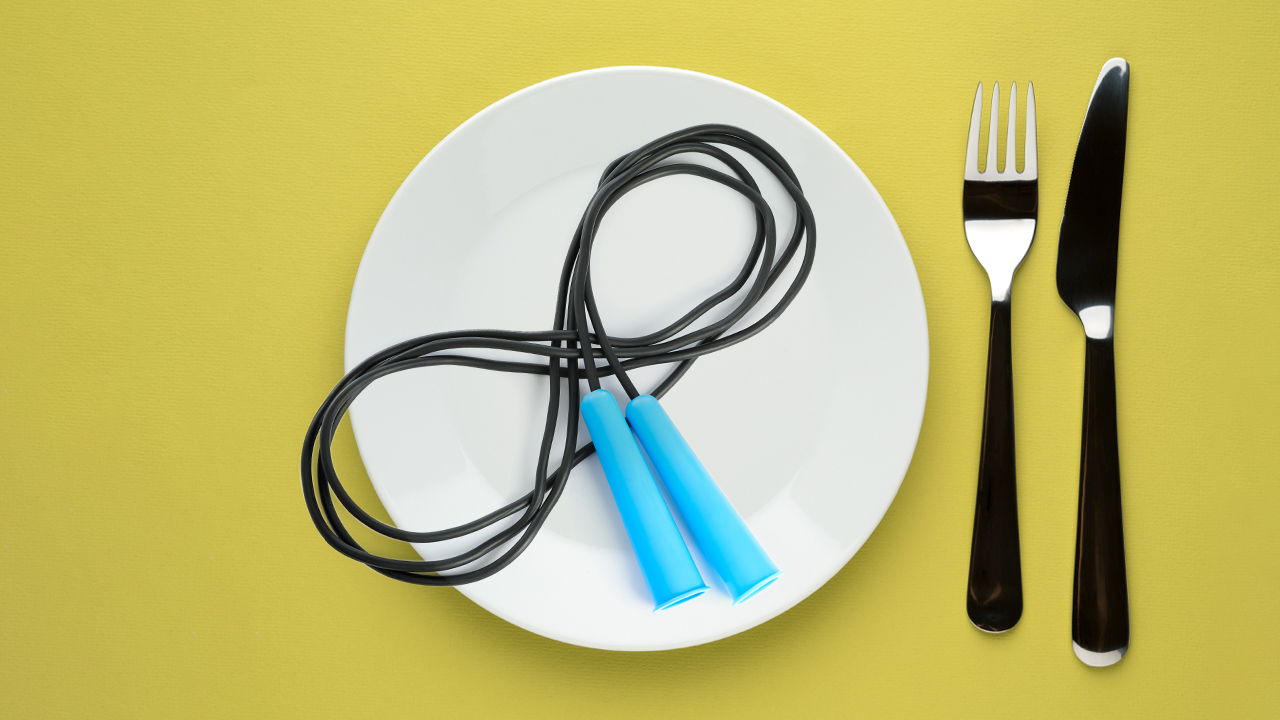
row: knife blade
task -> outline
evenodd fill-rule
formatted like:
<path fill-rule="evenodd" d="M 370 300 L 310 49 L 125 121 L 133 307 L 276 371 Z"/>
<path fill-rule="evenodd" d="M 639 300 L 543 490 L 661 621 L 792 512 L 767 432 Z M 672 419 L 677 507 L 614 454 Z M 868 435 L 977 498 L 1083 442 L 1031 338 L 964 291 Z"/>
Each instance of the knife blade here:
<path fill-rule="evenodd" d="M 1081 320 L 1086 334 L 1086 349 L 1079 501 L 1073 591 L 1072 635 L 1074 654 L 1087 665 L 1106 666 L 1118 662 L 1128 650 L 1130 639 L 1128 599 L 1121 504 L 1114 359 L 1114 315 L 1118 244 L 1126 144 L 1130 67 L 1123 58 L 1113 58 L 1103 66 L 1089 103 L 1075 155 L 1059 238 L 1057 284 L 1062 300 Z"/>

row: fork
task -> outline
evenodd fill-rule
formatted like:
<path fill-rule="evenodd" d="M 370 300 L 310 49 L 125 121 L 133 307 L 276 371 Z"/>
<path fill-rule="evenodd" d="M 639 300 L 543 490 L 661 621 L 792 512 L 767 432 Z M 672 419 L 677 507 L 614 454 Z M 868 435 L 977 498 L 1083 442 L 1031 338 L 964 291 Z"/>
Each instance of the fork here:
<path fill-rule="evenodd" d="M 1030 82 L 1027 86 L 1024 170 L 1018 173 L 1016 149 L 1017 84 L 1011 89 L 1004 171 L 997 171 L 998 125 L 1000 90 L 997 82 L 992 95 L 987 158 L 984 171 L 978 169 L 979 137 L 983 104 L 983 86 L 979 82 L 973 106 L 965 166 L 962 207 L 965 233 L 970 249 L 989 276 L 992 301 L 984 416 L 966 609 L 971 622 L 982 631 L 997 633 L 1009 630 L 1019 621 L 1023 608 L 1016 492 L 1013 386 L 1011 347 L 1011 286 L 1014 273 L 1031 246 L 1036 227 L 1038 195 L 1034 93 Z"/>

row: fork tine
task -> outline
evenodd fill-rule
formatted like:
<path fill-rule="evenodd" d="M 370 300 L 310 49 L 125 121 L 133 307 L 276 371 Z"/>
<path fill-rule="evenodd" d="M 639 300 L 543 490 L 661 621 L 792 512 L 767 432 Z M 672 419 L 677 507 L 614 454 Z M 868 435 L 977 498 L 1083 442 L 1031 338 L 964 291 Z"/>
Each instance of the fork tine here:
<path fill-rule="evenodd" d="M 980 174 L 978 170 L 979 139 L 983 99 L 983 84 L 979 82 L 975 96 L 968 141 L 965 165 L 965 180 L 978 180 Z"/>
<path fill-rule="evenodd" d="M 983 173 L 997 174 L 998 120 L 1000 101 L 1000 87 L 998 81 L 994 84 L 990 114 L 987 161 Z"/>
<path fill-rule="evenodd" d="M 1036 118 L 1033 85 L 1029 80 L 1027 91 L 1025 155 L 1024 168 L 1022 175 L 1027 179 L 1037 179 L 1037 153 Z"/>
<path fill-rule="evenodd" d="M 1017 176 L 1016 147 L 1015 141 L 1016 137 L 1017 97 L 1017 86 L 1015 81 L 1011 86 L 1010 107 L 1008 114 L 1008 128 L 1004 170 L 1002 174 L 1010 176 Z"/>

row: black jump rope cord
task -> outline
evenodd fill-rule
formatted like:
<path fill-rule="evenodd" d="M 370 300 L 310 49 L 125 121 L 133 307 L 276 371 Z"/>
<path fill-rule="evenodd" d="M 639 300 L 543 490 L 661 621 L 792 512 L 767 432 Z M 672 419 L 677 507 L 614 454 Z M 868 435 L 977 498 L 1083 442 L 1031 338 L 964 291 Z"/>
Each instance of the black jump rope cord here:
<path fill-rule="evenodd" d="M 552 331 L 463 330 L 426 335 L 388 347 L 355 366 L 329 393 L 307 429 L 302 449 L 301 478 L 305 502 L 317 530 L 334 549 L 386 576 L 418 585 L 455 586 L 482 580 L 510 564 L 527 548 L 564 492 L 571 469 L 595 452 L 591 443 L 577 450 L 581 377 L 593 391 L 600 388 L 600 376 L 614 374 L 632 399 L 640 394 L 626 373 L 629 369 L 676 362 L 676 367 L 650 394 L 661 399 L 684 375 L 697 357 L 735 345 L 759 333 L 777 319 L 799 292 L 812 268 L 816 235 L 813 215 L 792 169 L 774 148 L 748 131 L 728 125 L 701 125 L 668 134 L 610 163 L 574 234 L 561 273 Z M 438 365 L 456 365 L 505 372 L 547 375 L 550 386 L 545 425 L 531 491 L 519 499 L 467 524 L 439 531 L 411 532 L 383 523 L 360 508 L 343 487 L 333 465 L 331 445 L 339 423 L 356 397 L 373 382 L 395 372 Z M 755 238 L 741 270 L 730 283 L 666 327 L 643 337 L 627 338 L 607 336 L 595 302 L 590 274 L 591 249 L 603 215 L 627 192 L 654 180 L 683 173 L 715 181 L 745 196 L 756 208 Z M 333 501 L 335 494 L 343 507 L 365 526 L 386 537 L 410 543 L 432 543 L 470 535 L 519 512 L 515 523 L 461 554 L 443 560 L 413 561 L 382 557 L 366 552 L 345 528 Z M 753 177 L 735 157 L 718 146 L 732 147 L 751 155 L 776 176 L 796 204 L 796 222 L 789 242 L 776 258 L 776 220 Z M 794 279 L 776 304 L 756 322 L 729 334 L 730 328 L 752 310 L 795 257 L 803 242 L 804 252 Z M 495 349 L 544 357 L 544 364 L 496 360 L 450 353 L 461 349 Z M 679 336 L 703 315 L 747 287 L 741 301 L 725 318 Z M 562 394 L 568 392 L 564 408 L 567 430 L 557 469 L 548 470 Z M 728 168 L 733 175 L 700 165 L 664 161 L 687 152 L 709 156 Z M 513 539 L 512 547 L 479 568 L 452 575 L 434 575 L 475 562 Z"/>

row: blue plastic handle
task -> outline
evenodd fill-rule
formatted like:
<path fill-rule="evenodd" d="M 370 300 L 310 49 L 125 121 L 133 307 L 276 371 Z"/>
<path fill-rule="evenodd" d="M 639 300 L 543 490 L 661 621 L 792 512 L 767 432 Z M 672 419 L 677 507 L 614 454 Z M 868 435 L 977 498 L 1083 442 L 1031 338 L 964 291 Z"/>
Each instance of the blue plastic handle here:
<path fill-rule="evenodd" d="M 626 417 L 653 464 L 700 550 L 727 587 L 736 604 L 752 596 L 782 575 L 689 446 L 656 398 L 649 395 L 641 395 L 631 400 L 626 409 Z"/>
<path fill-rule="evenodd" d="M 707 588 L 632 434 L 612 394 L 600 388 L 583 397 L 580 408 L 629 538 L 655 602 L 655 611 L 666 609 L 702 594 Z"/>

